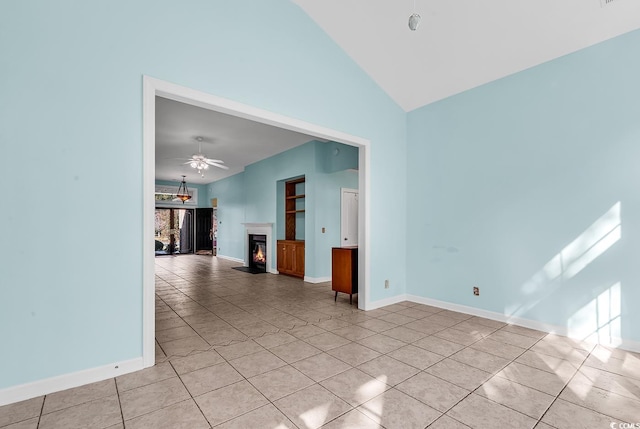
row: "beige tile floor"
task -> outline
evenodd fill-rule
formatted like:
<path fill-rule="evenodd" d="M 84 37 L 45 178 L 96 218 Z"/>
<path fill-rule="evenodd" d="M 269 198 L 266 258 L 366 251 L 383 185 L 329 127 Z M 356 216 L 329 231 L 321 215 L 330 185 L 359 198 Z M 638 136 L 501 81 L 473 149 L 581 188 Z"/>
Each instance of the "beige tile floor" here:
<path fill-rule="evenodd" d="M 311 285 L 292 278 L 268 274 L 252 275 L 230 269 L 237 264 L 208 256 L 159 257 L 156 261 L 156 311 L 157 365 L 149 369 L 0 408 L 0 427 L 13 429 L 128 428 L 353 428 L 609 428 L 613 422 L 640 423 L 640 355 L 579 342 L 558 336 L 406 301 L 365 313 L 350 305 L 345 294 L 335 304 L 329 283 Z"/>

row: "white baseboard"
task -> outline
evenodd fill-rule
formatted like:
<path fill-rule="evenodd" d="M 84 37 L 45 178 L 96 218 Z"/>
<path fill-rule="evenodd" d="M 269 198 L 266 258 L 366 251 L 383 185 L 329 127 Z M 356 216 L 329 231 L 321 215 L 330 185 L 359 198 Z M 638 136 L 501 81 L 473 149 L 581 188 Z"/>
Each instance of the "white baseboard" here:
<path fill-rule="evenodd" d="M 83 385 L 108 379 L 143 369 L 143 357 L 80 371 L 53 377 L 24 384 L 7 388 L 0 390 L 0 406 L 6 405 L 63 390 L 76 387 Z"/>
<path fill-rule="evenodd" d="M 319 283 L 328 282 L 332 280 L 332 277 L 315 277 L 317 278 L 305 276 L 304 278 L 304 282 L 306 282 L 315 284 Z"/>
<path fill-rule="evenodd" d="M 403 295 L 398 295 L 393 297 L 387 298 L 373 302 L 365 303 L 364 311 L 374 310 L 386 306 L 394 304 L 401 302 L 410 300 L 406 294 L 401 294 Z"/>
<path fill-rule="evenodd" d="M 412 295 L 405 295 L 405 300 L 467 314 L 506 323 L 541 331 L 560 335 L 582 341 L 585 338 L 580 338 L 573 336 L 566 326 L 559 326 L 538 321 L 512 316 L 468 306 Z M 634 352 L 640 352 L 640 342 L 619 338 L 613 338 L 611 342 L 594 341 L 604 346 L 617 348 Z"/>
<path fill-rule="evenodd" d="M 640 342 L 631 340 L 621 339 L 615 339 L 615 341 L 609 346 L 637 353 L 640 353 Z M 607 345 L 606 343 L 602 345 Z"/>
<path fill-rule="evenodd" d="M 518 317 L 511 317 L 504 314 L 490 311 L 468 306 L 412 295 L 407 295 L 407 300 L 413 302 L 432 306 L 444 309 L 489 319 L 501 322 L 513 324 L 524 327 L 550 333 L 554 333 L 566 336 L 567 330 L 561 327 Z"/>
<path fill-rule="evenodd" d="M 241 259 L 229 256 L 223 255 L 218 254 L 217 257 L 223 259 L 244 264 L 244 259 Z"/>

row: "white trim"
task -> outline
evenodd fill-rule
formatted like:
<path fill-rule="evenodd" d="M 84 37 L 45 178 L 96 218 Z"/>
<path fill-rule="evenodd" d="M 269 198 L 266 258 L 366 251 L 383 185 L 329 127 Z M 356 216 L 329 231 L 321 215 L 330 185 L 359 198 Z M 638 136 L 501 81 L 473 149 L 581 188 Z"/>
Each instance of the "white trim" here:
<path fill-rule="evenodd" d="M 359 148 L 359 250 L 359 290 L 363 299 L 358 300 L 359 309 L 369 308 L 370 287 L 368 274 L 370 270 L 370 250 L 368 246 L 370 210 L 370 140 L 254 107 L 147 76 L 143 76 L 143 235 L 142 239 L 143 257 L 143 353 L 145 367 L 154 365 L 155 359 L 155 291 L 154 264 L 155 252 L 152 245 L 154 224 L 155 146 L 155 97 L 160 96 L 173 100 L 288 130 L 310 135 L 321 139 L 330 140 Z"/>
<path fill-rule="evenodd" d="M 369 277 L 371 256 L 369 247 L 370 227 L 370 165 L 371 165 L 369 145 L 368 143 L 359 147 L 359 166 L 358 173 L 359 181 L 358 185 L 359 191 L 358 224 L 358 246 L 359 250 L 358 255 L 358 291 L 363 295 L 358 297 L 358 308 L 364 310 L 370 309 L 371 304 L 370 281 Z"/>
<path fill-rule="evenodd" d="M 406 294 L 401 294 L 403 295 L 399 295 L 379 300 L 374 302 L 370 302 L 366 309 L 367 311 L 376 309 L 390 305 L 396 304 L 405 301 L 409 300 Z"/>
<path fill-rule="evenodd" d="M 331 276 L 327 277 L 318 277 L 316 278 L 312 277 L 304 276 L 304 280 L 302 281 L 314 284 L 328 282 L 332 280 L 332 278 Z"/>
<path fill-rule="evenodd" d="M 506 315 L 499 313 L 472 307 L 429 298 L 412 295 L 406 295 L 407 301 L 433 306 L 435 307 L 467 314 L 507 323 L 508 319 Z M 548 325 L 545 331 L 550 332 L 552 325 Z"/>
<path fill-rule="evenodd" d="M 219 254 L 215 257 L 227 260 L 244 264 L 244 259 L 241 259 L 229 256 Z"/>
<path fill-rule="evenodd" d="M 640 342 L 631 340 L 622 339 L 620 338 L 621 339 L 616 339 L 615 344 L 618 344 L 616 345 L 612 344 L 609 346 L 613 347 L 620 349 L 637 353 L 640 353 Z M 601 344 L 604 345 L 608 346 L 607 344 Z"/>
<path fill-rule="evenodd" d="M 549 333 L 552 333 L 564 336 L 568 336 L 568 330 L 560 326 L 518 317 L 510 316 L 504 314 L 459 304 L 411 295 L 407 295 L 407 300 L 413 302 L 432 306 L 444 309 L 480 317 L 497 321 L 516 325 Z"/>
<path fill-rule="evenodd" d="M 155 239 L 155 227 L 154 223 L 155 213 L 155 107 L 156 89 L 154 83 L 143 76 L 143 194 L 142 198 L 143 204 L 143 235 L 142 239 L 143 259 L 143 324 L 142 328 L 143 354 L 144 368 L 155 365 L 155 249 L 150 245 Z"/>
<path fill-rule="evenodd" d="M 559 335 L 578 340 L 585 340 L 571 335 L 571 334 L 566 326 L 559 326 L 529 319 L 512 316 L 468 306 L 412 295 L 404 295 L 407 301 L 418 303 L 480 317 L 545 332 Z M 634 352 L 640 352 L 640 342 L 615 337 L 613 343 L 599 343 L 602 345 L 626 350 Z"/>
<path fill-rule="evenodd" d="M 100 381 L 137 371 L 143 368 L 143 357 L 80 371 L 44 379 L 0 390 L 0 406 L 9 404 L 60 391 L 76 387 L 90 383 Z"/>

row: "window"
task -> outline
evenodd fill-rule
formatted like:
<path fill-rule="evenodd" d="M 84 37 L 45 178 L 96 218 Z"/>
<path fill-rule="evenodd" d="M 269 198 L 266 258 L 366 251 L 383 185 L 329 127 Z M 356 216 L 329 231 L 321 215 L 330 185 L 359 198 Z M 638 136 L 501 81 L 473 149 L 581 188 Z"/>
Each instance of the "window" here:
<path fill-rule="evenodd" d="M 179 186 L 160 185 L 156 185 L 155 190 L 155 203 L 157 208 L 161 206 L 166 207 L 172 206 L 189 207 L 196 207 L 198 199 L 198 190 L 196 189 L 189 188 L 189 194 L 193 197 L 190 199 L 183 203 L 182 201 L 176 198 L 176 194 L 178 191 Z"/>

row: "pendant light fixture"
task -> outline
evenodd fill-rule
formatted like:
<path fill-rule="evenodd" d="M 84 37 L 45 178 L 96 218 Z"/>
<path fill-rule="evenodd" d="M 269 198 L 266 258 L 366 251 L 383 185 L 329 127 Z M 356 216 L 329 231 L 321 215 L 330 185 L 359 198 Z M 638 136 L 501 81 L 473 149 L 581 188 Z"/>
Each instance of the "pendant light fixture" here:
<path fill-rule="evenodd" d="M 417 13 L 415 11 L 416 9 L 415 4 L 415 0 L 413 0 L 413 10 L 414 12 L 410 16 L 408 21 L 408 25 L 411 31 L 415 31 L 417 29 L 419 25 L 421 20 L 421 16 Z"/>
<path fill-rule="evenodd" d="M 183 204 L 187 201 L 191 199 L 192 197 L 189 192 L 185 179 L 186 175 L 182 175 L 182 181 L 179 187 L 178 191 L 176 195 L 177 198 L 182 201 Z"/>

